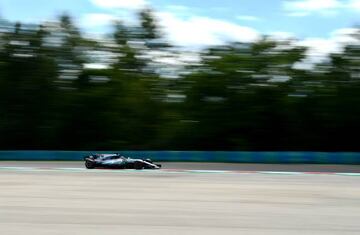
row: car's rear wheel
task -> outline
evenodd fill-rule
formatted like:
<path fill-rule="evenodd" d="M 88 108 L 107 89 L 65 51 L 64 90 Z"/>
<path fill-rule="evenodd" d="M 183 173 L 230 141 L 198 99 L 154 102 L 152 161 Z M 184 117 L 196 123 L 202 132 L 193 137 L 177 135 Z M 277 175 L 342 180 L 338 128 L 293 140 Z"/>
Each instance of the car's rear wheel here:
<path fill-rule="evenodd" d="M 94 169 L 95 167 L 95 163 L 92 161 L 86 161 L 85 163 L 85 167 L 88 169 Z"/>

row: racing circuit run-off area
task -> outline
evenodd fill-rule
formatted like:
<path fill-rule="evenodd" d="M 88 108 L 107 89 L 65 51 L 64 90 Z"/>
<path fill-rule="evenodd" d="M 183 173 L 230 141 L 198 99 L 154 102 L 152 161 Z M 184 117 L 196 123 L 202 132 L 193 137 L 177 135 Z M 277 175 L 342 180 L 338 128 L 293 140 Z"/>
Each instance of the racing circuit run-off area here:
<path fill-rule="evenodd" d="M 360 181 L 359 174 L 323 173 L 322 174 L 293 172 L 264 172 L 193 170 L 120 170 L 88 170 L 84 168 L 64 167 L 59 168 L 49 167 L 8 167 L 0 167 L 0 234 L 12 235 L 34 234 L 39 235 L 66 235 L 70 234 L 83 235 L 95 235 L 100 234 L 113 235 L 124 234 L 135 235 L 204 234 L 208 235 L 229 234 L 272 234 L 276 235 L 313 234 L 319 235 L 344 234 L 360 234 Z"/>

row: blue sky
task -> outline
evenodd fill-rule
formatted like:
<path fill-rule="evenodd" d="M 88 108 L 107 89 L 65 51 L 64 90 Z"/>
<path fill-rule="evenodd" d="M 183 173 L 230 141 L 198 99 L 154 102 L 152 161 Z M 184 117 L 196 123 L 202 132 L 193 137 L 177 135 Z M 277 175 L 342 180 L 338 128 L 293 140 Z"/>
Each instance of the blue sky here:
<path fill-rule="evenodd" d="M 337 31 L 360 24 L 360 0 L 0 0 L 0 17 L 14 21 L 38 22 L 51 19 L 65 11 L 70 13 L 87 32 L 103 32 L 109 29 L 110 21 L 117 18 L 131 19 L 132 13 L 146 5 L 150 5 L 158 12 L 158 16 L 165 31 L 173 41 L 186 45 L 199 44 L 216 44 L 226 40 L 252 40 L 261 34 L 292 35 L 303 40 L 316 39 L 330 40 Z"/>

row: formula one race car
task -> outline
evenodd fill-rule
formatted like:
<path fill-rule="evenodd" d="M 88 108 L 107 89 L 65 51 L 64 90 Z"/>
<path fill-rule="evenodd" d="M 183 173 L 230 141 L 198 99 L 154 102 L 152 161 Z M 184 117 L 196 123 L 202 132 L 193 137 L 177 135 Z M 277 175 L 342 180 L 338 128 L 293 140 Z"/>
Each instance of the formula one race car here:
<path fill-rule="evenodd" d="M 139 170 L 144 169 L 159 169 L 161 168 L 161 164 L 154 164 L 151 159 L 134 159 L 122 156 L 119 154 L 96 154 L 94 155 L 87 156 L 84 158 L 85 162 L 85 167 L 88 169 L 100 168 L 119 169 L 135 169 Z"/>

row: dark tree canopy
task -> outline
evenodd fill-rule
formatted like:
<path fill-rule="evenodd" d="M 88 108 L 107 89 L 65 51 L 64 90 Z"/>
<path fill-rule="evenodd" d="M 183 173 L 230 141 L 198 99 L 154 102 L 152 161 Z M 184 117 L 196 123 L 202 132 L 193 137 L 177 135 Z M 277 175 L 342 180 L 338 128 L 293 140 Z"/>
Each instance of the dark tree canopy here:
<path fill-rule="evenodd" d="M 44 23 L 40 25 L 27 25 L 0 20 L 0 149 L 115 150 L 125 149 L 130 150 L 246 150 L 345 151 L 360 151 L 357 135 L 360 131 L 360 30 L 353 35 L 355 41 L 345 47 L 343 53 L 331 55 L 328 60 L 316 65 L 311 69 L 296 69 L 294 65 L 305 61 L 307 48 L 293 46 L 291 41 L 275 41 L 265 37 L 261 40 L 251 43 L 236 42 L 210 48 L 200 52 L 201 62 L 183 62 L 182 57 L 188 52 L 170 46 L 163 36 L 152 11 L 147 8 L 139 13 L 139 24 L 135 26 L 116 22 L 111 36 L 103 40 L 86 39 L 68 14 L 61 16 L 57 23 Z"/>

